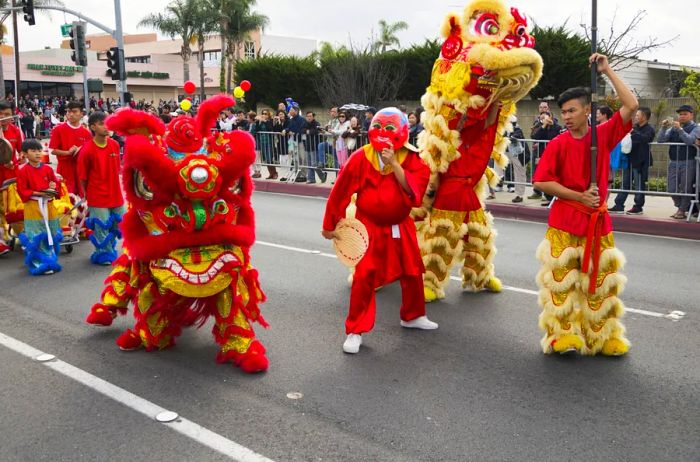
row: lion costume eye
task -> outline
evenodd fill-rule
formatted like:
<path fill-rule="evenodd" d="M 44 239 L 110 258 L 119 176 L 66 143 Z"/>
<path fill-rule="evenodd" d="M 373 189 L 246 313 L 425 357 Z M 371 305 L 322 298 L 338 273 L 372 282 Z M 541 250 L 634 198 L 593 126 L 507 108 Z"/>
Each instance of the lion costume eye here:
<path fill-rule="evenodd" d="M 500 26 L 495 15 L 491 13 L 482 13 L 470 22 L 470 28 L 475 35 L 488 36 L 496 36 L 500 31 Z"/>
<path fill-rule="evenodd" d="M 140 171 L 136 171 L 134 175 L 134 191 L 137 196 L 142 199 L 149 201 L 153 199 L 153 193 L 148 186 L 143 177 L 143 175 Z"/>

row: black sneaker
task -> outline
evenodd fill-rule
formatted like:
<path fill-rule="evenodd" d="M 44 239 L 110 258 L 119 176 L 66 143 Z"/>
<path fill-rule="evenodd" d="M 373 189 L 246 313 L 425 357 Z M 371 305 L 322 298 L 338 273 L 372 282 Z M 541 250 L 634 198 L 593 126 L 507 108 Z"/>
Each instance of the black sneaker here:
<path fill-rule="evenodd" d="M 307 178 L 303 176 L 298 176 L 295 180 L 296 183 L 305 183 L 307 180 Z"/>
<path fill-rule="evenodd" d="M 518 203 L 523 202 L 523 198 L 520 196 L 516 196 L 516 197 L 512 199 L 513 204 L 514 203 Z"/>
<path fill-rule="evenodd" d="M 614 207 L 608 209 L 608 212 L 611 213 L 621 214 L 625 213 L 624 207 L 619 205 L 615 205 Z"/>
<path fill-rule="evenodd" d="M 642 208 L 636 207 L 638 206 L 634 206 L 626 212 L 627 214 L 632 215 L 641 215 L 643 212 Z"/>

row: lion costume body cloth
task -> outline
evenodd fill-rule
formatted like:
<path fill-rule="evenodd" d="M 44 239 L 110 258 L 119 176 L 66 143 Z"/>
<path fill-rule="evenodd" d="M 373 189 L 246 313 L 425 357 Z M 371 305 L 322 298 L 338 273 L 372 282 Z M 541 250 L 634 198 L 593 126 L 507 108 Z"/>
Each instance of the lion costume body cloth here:
<path fill-rule="evenodd" d="M 504 169 L 508 161 L 504 153 L 509 141 L 505 134 L 513 130 L 509 119 L 515 114 L 517 102 L 536 85 L 542 73 L 542 59 L 534 49 L 534 38 L 527 33 L 527 21 L 516 8 L 507 9 L 502 2 L 494 0 L 475 0 L 466 7 L 462 17 L 454 14 L 448 16 L 443 27 L 444 43 L 433 68 L 430 85 L 422 99 L 424 131 L 419 135 L 418 144 L 422 158 L 432 170 L 431 185 L 421 208 L 413 211 L 417 222 L 420 247 L 426 271 L 424 278 L 426 302 L 444 297 L 452 266 L 462 262 L 463 287 L 467 289 L 501 291 L 501 282 L 494 276 L 495 236 L 491 215 L 484 211 L 484 201 L 489 185 L 494 186 L 501 180 L 488 166 L 490 159 Z"/>
<path fill-rule="evenodd" d="M 184 327 L 204 324 L 209 317 L 214 317 L 213 336 L 219 347 L 218 362 L 232 362 L 246 372 L 257 372 L 267 369 L 268 363 L 263 345 L 257 340 L 251 324 L 257 322 L 267 327 L 258 306 L 265 298 L 259 286 L 257 271 L 251 266 L 249 250 L 255 239 L 254 216 L 250 201 L 252 190 L 249 169 L 255 158 L 254 141 L 249 134 L 239 131 L 209 136 L 209 132 L 221 110 L 235 104 L 232 98 L 223 95 L 208 99 L 201 105 L 196 119 L 185 115 L 173 119 L 167 131 L 160 120 L 143 112 L 125 108 L 106 120 L 109 128 L 126 136 L 123 172 L 123 183 L 129 206 L 121 225 L 124 238 L 124 252 L 115 263 L 99 302 L 93 306 L 86 322 L 108 326 L 117 315 L 126 313 L 128 305 L 132 303 L 136 324 L 117 339 L 117 345 L 126 350 L 144 347 L 148 350 L 170 348 Z"/>

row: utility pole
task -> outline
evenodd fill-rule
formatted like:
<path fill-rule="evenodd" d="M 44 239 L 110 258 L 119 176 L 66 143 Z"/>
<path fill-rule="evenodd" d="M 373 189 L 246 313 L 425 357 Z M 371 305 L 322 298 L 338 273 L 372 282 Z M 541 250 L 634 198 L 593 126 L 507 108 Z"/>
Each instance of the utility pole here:
<path fill-rule="evenodd" d="M 15 71 L 15 104 L 17 105 L 19 101 L 20 83 L 20 60 L 19 49 L 18 30 L 17 13 L 16 9 L 14 9 L 17 5 L 17 0 L 12 0 L 13 11 L 12 12 L 13 27 L 14 45 Z"/>
<path fill-rule="evenodd" d="M 114 0 L 115 18 L 115 38 L 117 42 L 117 46 L 121 52 L 121 56 L 124 56 L 124 46 L 120 0 Z M 118 89 L 121 108 L 125 106 L 125 93 L 127 92 L 126 75 L 126 69 L 124 69 L 124 79 L 119 81 L 120 87 Z M 125 66 L 125 59 L 121 65 Z"/>

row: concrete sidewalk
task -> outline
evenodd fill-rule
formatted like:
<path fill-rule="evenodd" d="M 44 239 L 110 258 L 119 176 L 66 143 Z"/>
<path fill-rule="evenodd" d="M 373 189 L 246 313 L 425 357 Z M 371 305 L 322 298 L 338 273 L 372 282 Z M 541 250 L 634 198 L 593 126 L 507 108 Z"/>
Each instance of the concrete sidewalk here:
<path fill-rule="evenodd" d="M 690 223 L 669 218 L 676 210 L 670 198 L 666 197 L 647 196 L 643 215 L 611 214 L 615 231 L 661 236 L 700 240 L 700 223 L 696 223 L 696 219 L 692 218 Z M 522 203 L 515 204 L 511 202 L 516 194 L 503 191 L 495 193 L 496 198 L 492 200 L 487 200 L 486 207 L 495 217 L 525 220 L 546 223 L 548 218 L 549 208 L 541 206 L 541 201 L 524 199 Z M 254 179 L 256 190 L 261 191 L 305 196 L 328 197 L 335 175 L 329 171 L 327 182 L 314 184 L 281 182 L 277 180 L 265 180 L 263 175 L 263 179 Z M 633 206 L 633 195 L 627 197 L 626 210 Z M 610 206 L 614 205 L 614 192 L 608 200 Z M 526 189 L 526 196 L 532 193 L 531 187 Z"/>

